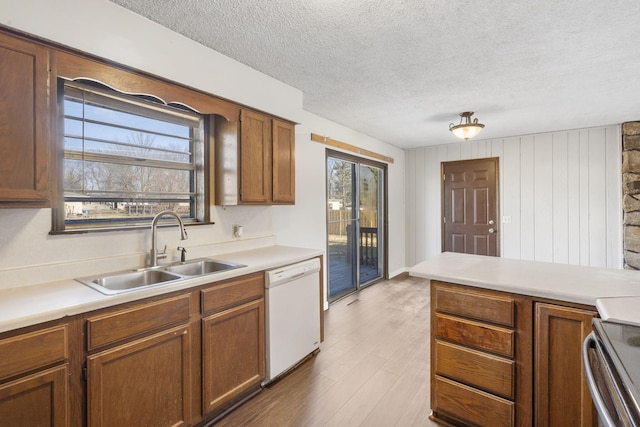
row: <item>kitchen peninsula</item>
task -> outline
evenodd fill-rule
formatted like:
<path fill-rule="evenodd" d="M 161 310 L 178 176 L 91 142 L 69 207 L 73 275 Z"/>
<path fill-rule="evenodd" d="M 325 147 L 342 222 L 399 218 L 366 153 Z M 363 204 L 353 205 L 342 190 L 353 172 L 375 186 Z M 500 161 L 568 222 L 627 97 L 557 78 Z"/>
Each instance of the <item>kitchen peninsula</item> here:
<path fill-rule="evenodd" d="M 411 268 L 410 275 L 431 280 L 431 406 L 433 419 L 455 425 L 577 425 L 588 426 L 597 425 L 597 418 L 584 377 L 580 352 L 583 340 L 591 330 L 591 320 L 598 315 L 595 304 L 599 298 L 639 296 L 640 292 L 640 273 L 636 271 L 595 268 L 452 253 L 443 253 Z"/>

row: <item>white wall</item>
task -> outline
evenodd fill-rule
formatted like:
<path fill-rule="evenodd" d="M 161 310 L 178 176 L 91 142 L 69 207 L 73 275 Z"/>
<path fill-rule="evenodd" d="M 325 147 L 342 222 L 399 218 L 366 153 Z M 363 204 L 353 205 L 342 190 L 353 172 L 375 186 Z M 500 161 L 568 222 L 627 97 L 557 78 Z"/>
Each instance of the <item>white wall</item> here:
<path fill-rule="evenodd" d="M 547 133 L 492 140 L 464 142 L 406 150 L 407 192 L 407 264 L 412 265 L 441 252 L 441 189 L 440 172 L 441 162 L 498 156 L 500 165 L 500 216 L 511 216 L 511 223 L 497 223 L 500 236 L 501 257 L 622 269 L 621 136 L 619 126 L 614 126 Z"/>
<path fill-rule="evenodd" d="M 390 216 L 393 220 L 393 234 L 390 239 L 392 271 L 402 271 L 405 265 L 403 182 L 405 177 L 403 151 L 304 111 L 302 107 L 302 93 L 298 90 L 200 45 L 105 0 L 0 0 L 0 24 L 10 27 L 137 68 L 300 123 L 296 130 L 296 205 L 277 207 L 244 206 L 240 207 L 213 207 L 212 217 L 216 224 L 189 227 L 189 241 L 183 242 L 189 251 L 188 256 L 198 256 L 205 252 L 213 254 L 273 244 L 295 245 L 325 250 L 325 177 L 324 146 L 310 141 L 311 131 L 396 158 L 396 164 L 390 168 L 390 193 L 395 199 L 390 205 Z M 69 278 L 119 268 L 140 266 L 150 245 L 149 230 L 50 236 L 51 214 L 50 209 L 0 209 L 0 289 Z M 179 241 L 176 229 L 159 231 L 159 242 L 175 249 Z M 232 236 L 232 224 L 243 224 L 244 236 L 239 240 Z"/>

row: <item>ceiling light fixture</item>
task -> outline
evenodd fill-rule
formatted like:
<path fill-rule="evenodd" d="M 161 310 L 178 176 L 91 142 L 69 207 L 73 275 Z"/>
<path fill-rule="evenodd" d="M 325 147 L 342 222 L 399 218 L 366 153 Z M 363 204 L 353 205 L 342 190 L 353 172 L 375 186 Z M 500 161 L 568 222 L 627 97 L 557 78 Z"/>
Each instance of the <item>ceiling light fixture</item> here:
<path fill-rule="evenodd" d="M 449 126 L 449 130 L 456 136 L 465 140 L 467 140 L 477 135 L 484 128 L 484 124 L 479 123 L 477 118 L 471 121 L 471 117 L 475 112 L 464 112 L 459 114 L 461 118 L 460 120 L 460 124 L 456 125 L 455 126 L 452 122 Z M 463 119 L 465 120 L 463 124 Z"/>

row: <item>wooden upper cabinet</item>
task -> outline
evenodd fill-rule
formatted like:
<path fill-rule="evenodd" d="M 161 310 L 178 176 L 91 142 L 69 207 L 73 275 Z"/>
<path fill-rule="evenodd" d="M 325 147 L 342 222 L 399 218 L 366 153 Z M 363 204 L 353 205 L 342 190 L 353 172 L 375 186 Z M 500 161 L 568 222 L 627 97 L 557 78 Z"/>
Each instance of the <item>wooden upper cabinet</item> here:
<path fill-rule="evenodd" d="M 50 84 L 50 49 L 0 32 L 0 121 L 0 207 L 50 207 L 52 203 L 52 168 L 54 140 L 52 140 L 50 103 L 53 89 Z"/>
<path fill-rule="evenodd" d="M 240 166 L 240 202 L 245 203 L 268 204 L 271 199 L 271 122 L 268 116 L 248 110 L 241 110 L 240 122 L 239 158 Z"/>
<path fill-rule="evenodd" d="M 249 110 L 241 110 L 240 120 L 238 160 L 239 166 L 239 177 L 238 181 L 239 193 L 238 204 L 295 204 L 295 131 L 294 124 L 273 118 L 265 114 Z"/>
<path fill-rule="evenodd" d="M 272 183 L 273 191 L 273 203 L 294 204 L 295 200 L 295 128 L 294 124 L 280 120 L 274 119 L 272 124 L 273 144 L 273 179 Z"/>

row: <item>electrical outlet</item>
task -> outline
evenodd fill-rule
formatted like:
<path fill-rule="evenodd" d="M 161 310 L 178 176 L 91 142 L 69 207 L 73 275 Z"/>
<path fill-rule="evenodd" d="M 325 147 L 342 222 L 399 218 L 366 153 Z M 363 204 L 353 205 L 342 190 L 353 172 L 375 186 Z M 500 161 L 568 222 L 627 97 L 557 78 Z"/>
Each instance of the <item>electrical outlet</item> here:
<path fill-rule="evenodd" d="M 512 216 L 503 216 L 502 219 L 502 223 L 504 224 L 511 223 L 512 218 L 510 217 Z"/>

